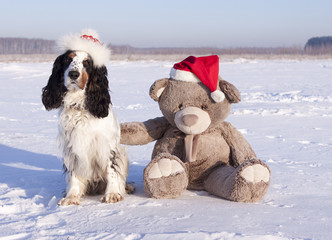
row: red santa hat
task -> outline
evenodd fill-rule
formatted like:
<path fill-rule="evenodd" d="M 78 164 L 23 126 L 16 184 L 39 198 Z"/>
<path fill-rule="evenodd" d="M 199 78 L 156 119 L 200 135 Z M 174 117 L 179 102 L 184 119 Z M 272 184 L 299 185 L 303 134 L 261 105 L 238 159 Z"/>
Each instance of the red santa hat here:
<path fill-rule="evenodd" d="M 180 62 L 175 64 L 171 70 L 170 74 L 170 78 L 181 81 L 194 82 L 201 82 L 210 89 L 212 99 L 216 102 L 220 102 L 224 100 L 225 96 L 223 92 L 218 89 L 219 65 L 219 57 L 216 55 L 210 55 L 212 56 L 199 57 L 189 56 L 184 60 Z"/>
<path fill-rule="evenodd" d="M 93 60 L 95 65 L 98 67 L 105 65 L 109 62 L 111 53 L 110 49 L 106 45 L 101 43 L 98 39 L 99 37 L 98 33 L 94 30 L 90 29 L 85 29 L 79 34 L 73 34 L 67 35 L 63 37 L 58 41 L 58 45 L 61 51 L 73 50 L 84 51 L 90 55 Z"/>

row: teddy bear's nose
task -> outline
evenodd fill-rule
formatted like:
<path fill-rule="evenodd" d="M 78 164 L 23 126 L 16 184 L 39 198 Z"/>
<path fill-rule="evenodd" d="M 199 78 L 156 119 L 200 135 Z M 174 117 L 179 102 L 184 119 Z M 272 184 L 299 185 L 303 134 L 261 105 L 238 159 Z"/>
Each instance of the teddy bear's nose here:
<path fill-rule="evenodd" d="M 193 114 L 186 114 L 188 115 L 184 115 L 182 118 L 183 121 L 185 125 L 189 126 L 189 127 L 194 125 L 196 124 L 198 120 L 198 116 Z"/>

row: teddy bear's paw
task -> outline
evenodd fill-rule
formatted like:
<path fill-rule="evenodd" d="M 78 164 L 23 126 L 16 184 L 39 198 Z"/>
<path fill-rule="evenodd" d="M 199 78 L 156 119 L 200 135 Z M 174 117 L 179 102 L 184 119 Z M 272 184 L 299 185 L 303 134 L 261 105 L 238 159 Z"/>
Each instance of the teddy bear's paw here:
<path fill-rule="evenodd" d="M 158 161 L 154 163 L 153 164 L 148 174 L 148 178 L 152 179 L 156 178 L 167 177 L 171 175 L 174 175 L 179 174 L 185 172 L 184 168 L 182 166 L 178 161 L 169 159 L 170 158 L 163 158 Z"/>
<path fill-rule="evenodd" d="M 144 170 L 144 187 L 145 191 L 150 197 L 159 198 L 175 198 L 181 195 L 182 192 L 187 188 L 188 184 L 188 178 L 184 163 L 179 159 L 175 156 L 167 153 L 163 153 L 156 156 Z"/>
<path fill-rule="evenodd" d="M 244 178 L 247 182 L 256 183 L 263 181 L 264 182 L 269 182 L 270 178 L 270 173 L 268 169 L 264 166 L 260 164 L 256 164 L 245 167 L 240 173 L 240 176 Z"/>
<path fill-rule="evenodd" d="M 208 177 L 204 182 L 204 188 L 210 193 L 223 198 L 238 202 L 256 202 L 260 200 L 264 196 L 267 191 L 270 184 L 270 171 L 267 165 L 258 159 L 252 159 L 245 162 L 236 168 L 231 166 L 222 166 L 214 170 Z"/>
<path fill-rule="evenodd" d="M 256 159 L 251 159 L 238 167 L 237 172 L 238 170 L 237 176 L 235 179 L 234 191 L 231 196 L 234 197 L 235 201 L 248 202 L 256 202 L 260 200 L 264 196 L 267 191 L 270 184 L 270 177 L 271 173 L 267 165 L 260 160 Z"/>

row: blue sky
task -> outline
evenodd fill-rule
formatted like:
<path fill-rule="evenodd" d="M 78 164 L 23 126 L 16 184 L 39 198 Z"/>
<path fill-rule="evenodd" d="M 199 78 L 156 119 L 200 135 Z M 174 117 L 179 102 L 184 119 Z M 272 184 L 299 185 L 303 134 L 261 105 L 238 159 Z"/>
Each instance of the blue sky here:
<path fill-rule="evenodd" d="M 42 0 L 1 0 L 1 7 L 0 22 L 1 26 L 0 37 L 19 37 L 53 39 L 55 40 L 65 34 L 79 32 L 84 28 L 92 28 L 98 30 L 102 42 L 117 44 L 127 44 L 137 47 L 237 47 L 266 47 L 289 46 L 303 46 L 310 37 L 332 35 L 332 0 L 205 0 L 131 0 L 104 0 L 100 1 L 96 0 L 56 0 L 52 1 Z"/>

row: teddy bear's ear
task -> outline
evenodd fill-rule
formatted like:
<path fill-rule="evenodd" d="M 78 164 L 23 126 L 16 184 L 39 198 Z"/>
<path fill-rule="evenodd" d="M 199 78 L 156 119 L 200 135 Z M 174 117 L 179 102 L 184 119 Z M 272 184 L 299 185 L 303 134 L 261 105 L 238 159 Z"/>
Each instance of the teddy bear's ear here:
<path fill-rule="evenodd" d="M 153 100 L 158 101 L 162 93 L 167 86 L 169 80 L 166 78 L 162 79 L 161 79 L 154 82 L 150 88 L 150 96 Z"/>
<path fill-rule="evenodd" d="M 230 103 L 237 103 L 241 101 L 241 96 L 238 90 L 235 86 L 219 77 L 219 86 L 222 92 L 223 92 Z"/>

